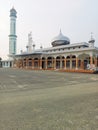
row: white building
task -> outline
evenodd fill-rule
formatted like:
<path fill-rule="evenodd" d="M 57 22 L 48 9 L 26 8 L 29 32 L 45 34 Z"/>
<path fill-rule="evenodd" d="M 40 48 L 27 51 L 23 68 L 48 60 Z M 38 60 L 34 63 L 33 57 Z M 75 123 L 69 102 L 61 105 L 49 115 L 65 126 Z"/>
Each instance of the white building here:
<path fill-rule="evenodd" d="M 60 30 L 60 32 L 59 35 L 53 38 L 51 43 L 53 47 L 47 48 L 36 49 L 31 52 L 24 52 L 21 54 L 19 54 L 15 55 L 15 66 L 19 67 L 17 68 L 35 69 L 52 70 L 56 70 L 76 72 L 92 72 L 96 70 L 98 66 L 98 48 L 94 46 L 94 44 L 95 40 L 94 40 L 91 35 L 91 38 L 88 43 L 86 42 L 70 44 L 70 39 L 62 34 Z"/>

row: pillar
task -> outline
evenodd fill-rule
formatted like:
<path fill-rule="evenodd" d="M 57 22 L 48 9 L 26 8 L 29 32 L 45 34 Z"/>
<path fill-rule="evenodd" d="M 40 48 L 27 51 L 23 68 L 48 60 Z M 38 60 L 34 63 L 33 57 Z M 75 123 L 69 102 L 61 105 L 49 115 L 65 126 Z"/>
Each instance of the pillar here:
<path fill-rule="evenodd" d="M 26 68 L 28 68 L 28 58 L 26 58 Z"/>
<path fill-rule="evenodd" d="M 97 57 L 94 58 L 94 64 L 96 68 L 97 66 Z"/>
<path fill-rule="evenodd" d="M 47 58 L 45 61 L 45 69 L 47 69 Z"/>
<path fill-rule="evenodd" d="M 32 69 L 34 69 L 34 59 L 32 59 Z"/>
<path fill-rule="evenodd" d="M 72 60 L 70 58 L 70 69 L 72 69 Z"/>
<path fill-rule="evenodd" d="M 62 69 L 62 57 L 60 57 L 60 69 Z"/>
<path fill-rule="evenodd" d="M 56 58 L 54 58 L 54 61 L 53 68 L 56 69 Z"/>
<path fill-rule="evenodd" d="M 93 63 L 93 57 L 91 55 L 90 60 L 90 65 L 94 64 Z"/>
<path fill-rule="evenodd" d="M 42 59 L 40 59 L 40 69 L 42 69 Z"/>
<path fill-rule="evenodd" d="M 78 69 L 78 57 L 76 57 L 76 69 Z"/>
<path fill-rule="evenodd" d="M 64 65 L 65 65 L 64 69 L 66 69 L 66 57 L 64 60 Z"/>

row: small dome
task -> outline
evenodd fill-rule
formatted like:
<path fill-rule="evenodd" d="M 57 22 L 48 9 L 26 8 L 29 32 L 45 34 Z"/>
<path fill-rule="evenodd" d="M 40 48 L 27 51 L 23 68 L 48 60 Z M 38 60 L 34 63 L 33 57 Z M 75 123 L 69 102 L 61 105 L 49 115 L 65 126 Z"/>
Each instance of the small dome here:
<path fill-rule="evenodd" d="M 52 46 L 57 46 L 70 44 L 70 39 L 62 34 L 61 29 L 59 35 L 55 37 L 52 39 L 52 44 L 51 42 Z"/>
<path fill-rule="evenodd" d="M 18 17 L 16 15 L 17 13 L 15 9 L 14 10 L 14 6 L 10 11 L 10 18 L 11 16 Z"/>

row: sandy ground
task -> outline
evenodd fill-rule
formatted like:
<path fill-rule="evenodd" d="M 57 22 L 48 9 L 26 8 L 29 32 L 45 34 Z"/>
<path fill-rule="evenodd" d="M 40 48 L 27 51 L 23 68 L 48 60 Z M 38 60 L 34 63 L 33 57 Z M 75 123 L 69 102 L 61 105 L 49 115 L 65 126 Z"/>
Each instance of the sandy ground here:
<path fill-rule="evenodd" d="M 0 130 L 98 130 L 98 74 L 91 74 L 73 73 L 45 71 L 32 71 L 28 70 L 10 69 L 0 69 Z"/>

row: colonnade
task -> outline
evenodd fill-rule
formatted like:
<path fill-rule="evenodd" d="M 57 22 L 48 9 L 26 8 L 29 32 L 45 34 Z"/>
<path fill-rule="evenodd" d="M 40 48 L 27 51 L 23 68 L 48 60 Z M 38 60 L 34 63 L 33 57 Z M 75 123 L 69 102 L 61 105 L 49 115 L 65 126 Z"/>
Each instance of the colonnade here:
<path fill-rule="evenodd" d="M 94 65 L 97 67 L 98 67 L 98 57 L 94 57 L 90 56 L 89 57 L 81 58 L 77 56 L 77 57 L 74 55 L 69 55 L 71 56 L 66 56 L 66 59 L 64 56 L 60 56 L 54 57 L 52 56 L 39 58 L 35 58 L 27 57 L 16 60 L 16 62 L 15 63 L 18 68 L 39 69 L 54 69 L 52 70 L 59 69 L 77 69 L 75 70 L 81 69 L 85 69 L 87 68 L 87 64 Z"/>

